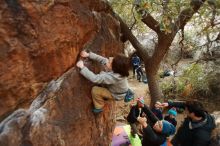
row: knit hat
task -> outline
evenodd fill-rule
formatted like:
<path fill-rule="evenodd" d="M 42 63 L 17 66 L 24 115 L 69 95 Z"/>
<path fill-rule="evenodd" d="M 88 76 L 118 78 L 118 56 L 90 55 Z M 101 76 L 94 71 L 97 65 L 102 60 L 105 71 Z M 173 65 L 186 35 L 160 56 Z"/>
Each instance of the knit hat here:
<path fill-rule="evenodd" d="M 167 121 L 163 120 L 162 122 L 163 126 L 162 129 L 162 133 L 167 135 L 170 136 L 168 135 L 173 135 L 175 133 L 176 129 L 173 124 L 172 124 Z"/>
<path fill-rule="evenodd" d="M 171 108 L 168 112 L 169 115 L 177 116 L 177 112 L 175 108 Z"/>
<path fill-rule="evenodd" d="M 139 97 L 138 99 L 137 97 L 137 101 L 138 101 L 143 104 L 144 104 L 144 98 L 143 97 Z"/>

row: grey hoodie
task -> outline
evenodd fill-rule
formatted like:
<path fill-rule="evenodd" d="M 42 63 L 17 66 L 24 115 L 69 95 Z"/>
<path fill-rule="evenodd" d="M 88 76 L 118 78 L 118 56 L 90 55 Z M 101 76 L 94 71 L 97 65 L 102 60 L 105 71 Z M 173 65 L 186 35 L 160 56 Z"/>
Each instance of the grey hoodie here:
<path fill-rule="evenodd" d="M 83 67 L 80 72 L 83 76 L 92 82 L 98 84 L 105 84 L 107 88 L 112 94 L 112 95 L 116 100 L 120 100 L 124 99 L 124 95 L 125 96 L 128 89 L 128 84 L 127 77 L 123 77 L 119 74 L 112 71 L 106 72 L 102 71 L 98 74 L 95 74 L 86 67 Z M 108 61 L 108 59 L 91 52 L 89 54 L 89 58 L 93 60 L 97 61 L 103 65 L 105 65 Z"/>

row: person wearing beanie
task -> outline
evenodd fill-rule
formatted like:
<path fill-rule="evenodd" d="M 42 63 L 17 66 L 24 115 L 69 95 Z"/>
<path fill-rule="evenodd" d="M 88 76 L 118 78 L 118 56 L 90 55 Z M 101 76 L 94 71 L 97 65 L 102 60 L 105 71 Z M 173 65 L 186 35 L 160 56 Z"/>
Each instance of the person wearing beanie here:
<path fill-rule="evenodd" d="M 136 105 L 133 105 L 131 108 L 129 113 L 127 117 L 127 120 L 131 127 L 131 134 L 134 138 L 137 133 L 140 137 L 141 135 L 137 127 L 138 127 L 138 119 L 141 117 L 143 117 L 147 114 L 143 112 L 146 110 L 144 110 L 146 107 L 144 100 L 144 98 L 143 97 L 139 97 L 138 99 L 137 97 Z"/>
<path fill-rule="evenodd" d="M 168 115 L 165 116 L 164 119 L 165 120 L 169 122 L 175 126 L 176 128 L 177 123 L 176 119 L 175 119 L 177 115 L 176 107 L 175 109 L 174 107 L 169 110 L 168 111 Z"/>
<path fill-rule="evenodd" d="M 146 114 L 147 119 L 143 117 L 140 117 L 138 120 L 138 121 L 143 127 L 143 135 L 142 146 L 161 146 L 161 145 L 166 143 L 167 141 L 167 137 L 174 134 L 176 129 L 172 124 L 164 120 L 159 120 L 149 108 L 149 107 L 145 106 L 147 107 L 143 109 Z"/>
<path fill-rule="evenodd" d="M 170 136 L 168 135 L 173 135 L 174 134 L 176 129 L 174 125 L 169 122 L 165 120 L 162 120 L 162 133 L 167 135 Z"/>

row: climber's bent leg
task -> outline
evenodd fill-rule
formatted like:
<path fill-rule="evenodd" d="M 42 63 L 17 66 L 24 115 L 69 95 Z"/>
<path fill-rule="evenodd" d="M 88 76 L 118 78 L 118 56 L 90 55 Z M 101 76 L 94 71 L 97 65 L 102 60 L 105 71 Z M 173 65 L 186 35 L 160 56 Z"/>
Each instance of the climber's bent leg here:
<path fill-rule="evenodd" d="M 104 106 L 104 99 L 113 99 L 113 98 L 110 91 L 107 89 L 102 87 L 94 86 L 92 89 L 91 93 L 92 95 L 93 102 L 95 109 L 102 109 Z"/>

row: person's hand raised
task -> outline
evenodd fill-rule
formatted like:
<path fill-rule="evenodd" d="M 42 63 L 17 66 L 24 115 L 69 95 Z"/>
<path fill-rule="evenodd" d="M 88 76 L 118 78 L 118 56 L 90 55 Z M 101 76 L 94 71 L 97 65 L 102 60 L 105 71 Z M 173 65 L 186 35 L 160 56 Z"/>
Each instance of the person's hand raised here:
<path fill-rule="evenodd" d="M 138 117 L 138 119 L 137 119 L 140 124 L 147 122 L 147 119 L 144 117 Z"/>
<path fill-rule="evenodd" d="M 147 127 L 147 119 L 144 117 L 138 117 L 138 119 L 137 119 L 140 124 L 144 127 Z"/>
<path fill-rule="evenodd" d="M 84 66 L 84 64 L 82 60 L 79 60 L 76 65 L 78 68 L 82 69 Z"/>
<path fill-rule="evenodd" d="M 83 50 L 82 52 L 81 50 L 80 56 L 84 58 L 85 58 L 89 57 L 89 53 L 87 53 L 87 52 Z"/>
<path fill-rule="evenodd" d="M 161 103 L 161 105 L 159 106 L 164 107 L 168 107 L 169 105 L 166 101 L 165 103 Z"/>

